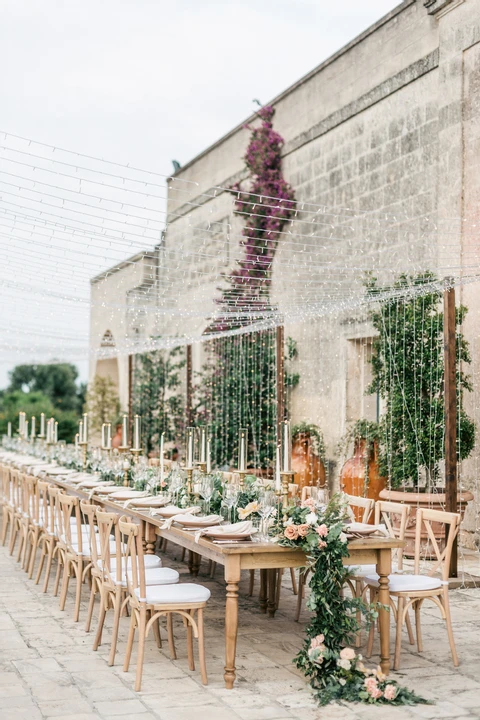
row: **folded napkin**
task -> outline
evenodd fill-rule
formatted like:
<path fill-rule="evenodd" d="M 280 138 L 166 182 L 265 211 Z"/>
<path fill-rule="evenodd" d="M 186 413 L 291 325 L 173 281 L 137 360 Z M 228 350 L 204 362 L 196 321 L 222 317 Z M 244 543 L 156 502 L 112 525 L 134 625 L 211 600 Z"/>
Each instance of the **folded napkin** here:
<path fill-rule="evenodd" d="M 254 531 L 253 523 L 249 520 L 232 524 L 219 525 L 198 530 L 195 535 L 195 542 L 198 542 L 202 535 L 213 533 L 216 535 L 231 535 L 253 533 Z"/>
<path fill-rule="evenodd" d="M 191 521 L 192 517 L 192 512 L 184 512 L 176 515 L 165 520 L 164 524 L 161 527 L 165 529 L 169 529 L 174 522 L 180 523 L 181 524 L 186 521 Z M 218 515 L 210 515 L 208 516 L 203 516 L 198 518 L 194 518 L 196 523 L 198 520 L 198 527 L 212 527 L 214 523 L 218 523 L 222 518 Z"/>
<path fill-rule="evenodd" d="M 154 497 L 151 495 L 146 491 L 140 494 L 140 493 L 128 500 L 124 503 L 123 508 L 126 509 L 133 503 L 140 498 Z"/>
<path fill-rule="evenodd" d="M 371 525 L 365 523 L 354 522 L 344 525 L 345 533 L 355 535 L 362 536 L 366 535 L 365 531 L 371 531 L 367 536 L 378 535 L 387 537 L 391 537 L 386 527 L 385 524 Z"/>
<path fill-rule="evenodd" d="M 182 514 L 194 514 L 200 510 L 200 506 L 194 506 L 187 508 L 182 508 L 172 505 L 168 505 L 158 510 L 152 511 L 151 515 L 161 515 L 159 516 Z"/>

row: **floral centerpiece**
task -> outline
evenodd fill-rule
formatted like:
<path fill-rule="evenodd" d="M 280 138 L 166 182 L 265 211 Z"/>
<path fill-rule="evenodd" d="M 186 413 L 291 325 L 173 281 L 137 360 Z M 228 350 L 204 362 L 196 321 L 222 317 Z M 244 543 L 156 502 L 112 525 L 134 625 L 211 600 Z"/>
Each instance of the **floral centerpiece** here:
<path fill-rule="evenodd" d="M 361 611 L 368 624 L 374 621 L 378 614 L 376 607 L 368 605 L 360 598 L 352 597 L 342 592 L 349 576 L 349 568 L 343 565 L 343 560 L 348 557 L 348 539 L 344 531 L 347 518 L 347 504 L 342 494 L 333 497 L 328 505 L 319 505 L 311 498 L 306 499 L 301 506 L 289 507 L 275 528 L 275 539 L 281 545 L 303 549 L 308 559 L 308 567 L 311 571 L 309 584 L 311 592 L 306 605 L 314 614 L 306 629 L 306 637 L 303 647 L 294 659 L 295 664 L 309 679 L 317 700 L 322 705 L 338 700 L 395 705 L 406 705 L 428 702 L 383 674 L 380 668 L 372 669 L 365 667 L 361 656 L 350 646 L 359 627 L 356 620 L 357 611 Z"/>

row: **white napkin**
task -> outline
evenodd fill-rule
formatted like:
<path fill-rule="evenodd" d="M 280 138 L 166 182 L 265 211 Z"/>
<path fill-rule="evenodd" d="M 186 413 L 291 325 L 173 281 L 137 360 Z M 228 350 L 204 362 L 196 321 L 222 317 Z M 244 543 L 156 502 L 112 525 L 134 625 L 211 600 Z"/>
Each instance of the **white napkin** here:
<path fill-rule="evenodd" d="M 218 535 L 223 534 L 229 535 L 240 534 L 253 533 L 254 529 L 252 522 L 248 520 L 232 524 L 221 525 L 210 527 L 197 531 L 195 535 L 195 542 L 198 542 L 201 536 L 213 532 Z"/>
<path fill-rule="evenodd" d="M 372 525 L 364 523 L 357 522 L 353 522 L 345 525 L 345 531 L 352 534 L 361 533 L 367 530 L 372 530 L 370 536 L 374 534 L 379 534 L 386 537 L 390 537 L 390 534 L 386 528 L 385 524 Z"/>
<path fill-rule="evenodd" d="M 192 513 L 183 512 L 185 513 L 174 515 L 173 517 L 166 519 L 164 524 L 161 527 L 165 529 L 169 529 L 174 522 L 180 523 L 191 520 Z M 195 518 L 196 523 L 198 520 L 198 527 L 205 526 L 205 528 L 213 526 L 216 522 L 218 523 L 222 518 L 218 515 L 211 515 Z"/>
<path fill-rule="evenodd" d="M 166 518 L 164 523 L 161 527 L 164 529 L 169 529 L 175 520 L 179 517 L 189 516 L 194 514 L 201 509 L 197 506 L 193 506 L 189 508 L 181 509 L 174 506 L 167 506 L 166 508 L 162 508 L 162 511 L 157 511 L 152 511 L 151 514 L 154 515 L 162 515 L 164 510 L 170 512 L 175 509 L 178 509 L 179 512 L 172 516 L 168 518 Z"/>
<path fill-rule="evenodd" d="M 168 505 L 160 509 L 152 512 L 152 514 L 157 514 L 163 516 L 167 513 L 168 514 L 192 514 L 200 510 L 200 506 L 194 506 L 187 508 L 181 508 L 177 506 L 172 505 Z"/>
<path fill-rule="evenodd" d="M 128 500 L 124 503 L 123 508 L 126 509 L 134 502 L 140 498 L 153 497 L 152 495 L 151 495 L 146 491 L 140 494 L 139 494 L 132 498 Z"/>

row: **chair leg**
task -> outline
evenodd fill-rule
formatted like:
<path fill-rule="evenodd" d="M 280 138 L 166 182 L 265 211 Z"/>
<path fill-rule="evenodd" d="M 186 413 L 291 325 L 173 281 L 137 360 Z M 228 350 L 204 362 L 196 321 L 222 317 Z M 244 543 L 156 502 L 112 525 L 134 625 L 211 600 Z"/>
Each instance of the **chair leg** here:
<path fill-rule="evenodd" d="M 416 630 L 417 646 L 418 652 L 423 652 L 423 644 L 421 628 L 421 604 L 418 600 L 414 605 L 415 611 L 415 620 Z"/>
<path fill-rule="evenodd" d="M 170 652 L 171 659 L 177 659 L 173 630 L 173 614 L 168 612 L 167 617 L 167 623 L 168 641 Z"/>
<path fill-rule="evenodd" d="M 191 623 L 187 621 L 187 650 L 189 669 L 193 672 L 195 669 L 194 657 L 193 650 L 193 629 Z"/>
<path fill-rule="evenodd" d="M 41 550 L 42 550 L 41 554 L 40 561 L 35 580 L 35 585 L 39 584 L 44 565 L 45 559 L 46 554 L 44 545 L 42 545 Z"/>
<path fill-rule="evenodd" d="M 54 594 L 55 598 L 58 595 L 60 579 L 60 574 L 64 563 L 63 558 L 59 552 L 57 555 L 57 566 L 55 578 L 54 589 Z M 47 575 L 45 579 L 45 586 L 44 592 L 46 592 L 48 581 L 49 575 Z M 52 558 L 53 560 L 53 553 Z"/>
<path fill-rule="evenodd" d="M 369 631 L 367 646 L 365 656 L 368 658 L 370 658 L 372 654 L 375 631 L 375 622 L 372 622 L 370 626 Z M 370 588 L 369 595 L 370 593 L 370 604 L 377 601 L 376 595 L 373 589 L 374 588 Z"/>
<path fill-rule="evenodd" d="M 448 593 L 448 587 L 444 591 L 443 602 L 443 606 L 445 613 L 445 617 L 449 642 L 450 647 L 454 666 L 458 668 L 459 662 L 454 639 L 449 602 Z"/>
<path fill-rule="evenodd" d="M 162 647 L 161 635 L 160 631 L 159 618 L 157 617 L 152 624 L 152 628 L 153 632 L 156 642 L 158 648 L 161 649 Z"/>
<path fill-rule="evenodd" d="M 139 612 L 139 638 L 137 656 L 137 664 L 135 685 L 134 688 L 138 693 L 141 689 L 143 670 L 146 635 L 146 609 L 144 604 L 141 604 Z"/>
<path fill-rule="evenodd" d="M 76 568 L 77 577 L 76 578 L 76 590 L 75 603 L 74 618 L 74 622 L 78 622 L 79 618 L 80 610 L 81 596 L 83 576 L 83 562 L 81 558 L 80 558 L 74 567 Z"/>
<path fill-rule="evenodd" d="M 400 596 L 398 599 L 397 611 L 396 626 L 396 637 L 394 658 L 393 669 L 398 670 L 400 663 L 401 645 L 402 637 L 403 615 L 403 611 L 405 602 L 404 598 Z"/>
<path fill-rule="evenodd" d="M 410 645 L 414 645 L 415 643 L 412 626 L 409 615 L 408 610 L 405 617 L 405 620 L 408 634 L 409 640 Z"/>
<path fill-rule="evenodd" d="M 250 597 L 253 596 L 255 577 L 255 570 L 250 570 L 249 590 L 248 594 Z"/>
<path fill-rule="evenodd" d="M 296 595 L 298 594 L 298 590 L 296 577 L 294 568 L 290 568 L 290 572 L 292 587 L 293 594 Z"/>
<path fill-rule="evenodd" d="M 36 557 L 38 546 L 38 536 L 36 533 L 33 538 L 33 541 L 31 546 L 28 567 L 28 579 L 32 579 L 33 576 Z"/>
<path fill-rule="evenodd" d="M 206 667 L 205 655 L 204 634 L 203 608 L 199 608 L 197 614 L 198 636 L 199 655 L 199 659 L 202 682 L 202 684 L 207 685 L 208 681 Z"/>
<path fill-rule="evenodd" d="M 69 561 L 65 559 L 63 566 L 63 574 L 62 585 L 59 604 L 60 604 L 60 610 L 63 611 L 65 607 L 68 588 L 70 576 L 70 572 Z"/>
<path fill-rule="evenodd" d="M 130 625 L 125 656 L 123 668 L 124 672 L 127 672 L 129 668 L 131 657 L 134 639 L 136 626 L 136 614 L 132 608 Z"/>
<path fill-rule="evenodd" d="M 17 532 L 16 519 L 14 518 L 13 517 L 10 529 L 10 534 L 8 550 L 10 555 L 13 555 L 14 547 L 16 542 Z"/>
<path fill-rule="evenodd" d="M 104 591 L 100 591 L 100 604 L 98 624 L 97 631 L 95 636 L 93 645 L 92 649 L 95 651 L 97 650 L 101 643 L 104 624 L 106 615 L 107 607 L 107 599 L 104 595 Z"/>
<path fill-rule="evenodd" d="M 92 576 L 91 590 L 85 626 L 85 632 L 89 634 L 91 627 L 91 622 L 93 614 L 96 593 L 97 589 L 96 584 L 96 578 Z"/>
<path fill-rule="evenodd" d="M 4 546 L 6 541 L 8 529 L 9 521 L 9 515 L 8 511 L 4 508 L 2 514 L 2 529 L 1 542 L 2 546 Z"/>
<path fill-rule="evenodd" d="M 362 624 L 361 611 L 357 609 L 356 616 L 356 620 L 358 628 L 355 639 L 355 647 L 359 648 L 361 645 L 361 630 Z M 363 585 L 361 580 L 355 580 L 355 597 L 358 598 L 362 596 L 363 589 Z"/>
<path fill-rule="evenodd" d="M 115 658 L 118 637 L 120 620 L 121 611 L 122 607 L 122 603 L 121 592 L 117 592 L 114 603 L 114 613 L 112 633 L 111 646 L 108 662 L 108 666 L 113 666 Z"/>

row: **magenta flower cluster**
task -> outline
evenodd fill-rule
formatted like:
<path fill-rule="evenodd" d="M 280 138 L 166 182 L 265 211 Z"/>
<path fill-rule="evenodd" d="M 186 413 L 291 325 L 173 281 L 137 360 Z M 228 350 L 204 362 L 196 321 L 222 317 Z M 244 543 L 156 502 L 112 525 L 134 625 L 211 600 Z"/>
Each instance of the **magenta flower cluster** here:
<path fill-rule="evenodd" d="M 251 314 L 255 315 L 268 309 L 272 275 L 272 265 L 282 230 L 292 214 L 294 206 L 294 191 L 282 176 L 281 159 L 281 152 L 284 142 L 283 138 L 274 130 L 272 120 L 275 111 L 270 105 L 261 109 L 258 113 L 261 123 L 257 127 L 246 126 L 251 132 L 251 138 L 244 157 L 246 165 L 251 174 L 252 183 L 249 190 L 243 190 L 238 183 L 230 189 L 236 195 L 235 212 L 242 217 L 244 238 L 241 243 L 245 249 L 244 257 L 239 263 L 237 268 L 227 277 L 229 287 L 225 289 L 219 302 L 225 309 L 225 314 L 242 309 Z M 221 330 L 226 323 L 219 321 L 214 329 Z"/>

